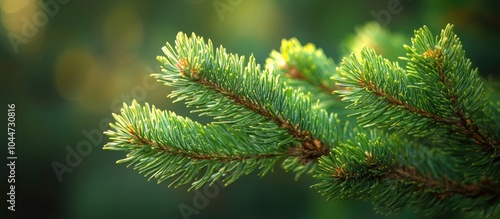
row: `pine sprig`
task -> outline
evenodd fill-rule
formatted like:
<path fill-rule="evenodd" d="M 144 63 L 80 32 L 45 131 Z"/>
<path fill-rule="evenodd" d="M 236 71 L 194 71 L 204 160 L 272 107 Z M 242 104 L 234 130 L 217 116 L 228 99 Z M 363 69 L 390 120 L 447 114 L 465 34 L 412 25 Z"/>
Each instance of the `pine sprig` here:
<path fill-rule="evenodd" d="M 238 129 L 244 130 L 254 127 L 260 128 L 263 122 L 269 127 L 275 127 L 284 131 L 303 147 L 294 152 L 300 155 L 300 162 L 303 164 L 314 161 L 320 156 L 327 154 L 330 147 L 334 146 L 336 118 L 319 108 L 311 101 L 311 96 L 286 86 L 280 82 L 278 75 L 273 74 L 267 70 L 261 70 L 251 55 L 247 63 L 244 57 L 226 53 L 222 46 L 214 51 L 210 40 L 206 44 L 202 38 L 195 35 L 189 36 L 179 33 L 177 37 L 175 48 L 167 44 L 163 49 L 166 57 L 158 57 L 164 68 L 161 74 L 152 75 L 160 81 L 177 89 L 171 96 L 187 100 L 188 106 L 198 107 L 197 111 L 213 117 L 219 122 L 231 125 Z M 267 133 L 267 129 L 258 131 Z"/>
<path fill-rule="evenodd" d="M 415 32 L 415 36 L 412 40 L 412 46 L 405 46 L 408 56 L 400 58 L 408 63 L 405 70 L 396 62 L 391 62 L 378 55 L 371 49 L 362 49 L 360 53 L 343 59 L 337 70 L 340 77 L 334 77 L 339 85 L 347 88 L 339 92 L 343 97 L 343 101 L 350 102 L 349 108 L 353 109 L 359 123 L 365 127 L 385 128 L 399 137 L 383 143 L 391 146 L 375 146 L 389 150 L 384 154 L 379 154 L 383 161 L 374 168 L 363 162 L 363 152 L 373 156 L 371 141 L 358 137 L 356 144 L 341 144 L 331 152 L 332 161 L 320 161 L 318 178 L 332 177 L 336 179 L 318 185 L 323 193 L 337 197 L 345 197 L 372 200 L 379 204 L 379 209 L 384 212 L 396 211 L 400 208 L 412 207 L 423 210 L 432 215 L 443 210 L 461 209 L 463 210 L 482 209 L 481 214 L 486 217 L 498 214 L 499 208 L 497 203 L 499 198 L 500 168 L 498 132 L 498 116 L 494 116 L 492 108 L 477 72 L 466 57 L 459 40 L 449 25 L 436 37 L 425 27 Z M 414 142 L 411 144 L 397 145 L 397 141 L 407 136 Z M 394 159 L 397 154 L 409 158 L 420 158 L 415 160 Z M 417 151 L 411 148 L 402 151 L 398 150 L 419 143 Z M 390 188 L 394 191 L 403 191 L 400 196 L 383 188 Z M 431 150 L 440 154 L 425 155 L 425 151 Z M 362 189 L 372 188 L 374 192 L 357 192 Z M 444 171 L 438 171 L 436 167 L 446 167 Z M 421 203 L 434 203 L 429 206 Z M 386 168 L 381 171 L 378 167 Z M 365 185 L 371 181 L 370 186 Z"/>
<path fill-rule="evenodd" d="M 311 173 L 319 182 L 314 187 L 329 198 L 342 199 L 346 198 L 372 201 L 380 213 L 391 214 L 407 207 L 422 211 L 427 215 L 436 215 L 445 211 L 469 211 L 479 216 L 492 218 L 500 214 L 500 107 L 500 103 L 490 101 L 477 71 L 466 57 L 459 39 L 448 25 L 437 37 L 426 27 L 417 30 L 410 46 L 404 46 L 408 55 L 401 58 L 405 65 L 387 60 L 371 49 L 364 48 L 343 59 L 338 68 L 322 51 L 311 44 L 301 45 L 297 39 L 283 40 L 280 52 L 273 51 L 265 69 L 261 69 L 252 55 L 247 59 L 243 56 L 227 53 L 223 47 L 214 48 L 211 42 L 195 35 L 178 34 L 174 46 L 167 43 L 163 50 L 165 56 L 156 57 L 162 65 L 162 71 L 151 76 L 174 89 L 170 96 L 192 108 L 193 113 L 213 117 L 214 122 L 205 125 L 147 105 L 141 106 L 135 101 L 130 106 L 124 105 L 120 115 L 113 115 L 116 121 L 106 133 L 110 139 L 103 149 L 128 152 L 127 157 L 117 162 L 133 166 L 150 179 L 155 178 L 160 182 L 168 180 L 175 186 L 190 184 L 192 189 L 221 180 L 227 184 L 255 171 L 261 176 L 273 170 L 279 161 L 285 170 L 295 172 L 297 177 L 304 173 Z M 336 116 L 350 114 L 357 119 L 357 127 L 350 125 L 350 120 Z M 340 94 L 346 107 L 335 98 Z"/>
<path fill-rule="evenodd" d="M 169 179 L 174 179 L 170 185 L 178 186 L 192 182 L 192 188 L 198 188 L 206 183 L 212 183 L 219 179 L 228 184 L 232 182 L 243 175 L 247 175 L 256 169 L 260 169 L 259 175 L 263 175 L 272 169 L 276 161 L 289 155 L 289 148 L 283 147 L 273 142 L 266 144 L 260 141 L 254 142 L 250 136 L 237 132 L 224 125 L 208 125 L 204 126 L 187 118 L 180 117 L 171 112 L 162 111 L 148 105 L 140 106 L 135 100 L 130 107 L 125 104 L 120 115 L 113 115 L 117 123 L 111 125 L 112 130 L 106 132 L 111 141 L 103 148 L 107 150 L 128 151 L 127 157 L 116 163 L 128 163 L 138 169 L 140 173 L 150 178 L 157 178 L 159 183 Z M 189 166 L 189 172 L 185 168 Z"/>
<path fill-rule="evenodd" d="M 500 190 L 498 185 L 486 179 L 475 183 L 464 183 L 459 173 L 453 174 L 454 160 L 439 150 L 419 146 L 409 142 L 403 142 L 396 138 L 372 133 L 371 136 L 364 134 L 358 134 L 354 140 L 339 144 L 339 146 L 333 149 L 331 155 L 320 158 L 315 177 L 322 181 L 314 186 L 323 194 L 336 199 L 354 199 L 369 200 L 376 204 L 375 209 L 381 213 L 386 214 L 394 213 L 406 208 L 412 208 L 422 211 L 429 216 L 435 215 L 443 212 L 458 209 L 465 211 L 479 210 L 481 214 L 487 217 L 497 214 L 500 208 L 496 202 L 500 195 Z"/>
<path fill-rule="evenodd" d="M 489 103 L 484 90 L 484 86 L 478 74 L 477 69 L 473 69 L 470 60 L 465 57 L 465 52 L 459 39 L 452 31 L 453 25 L 448 25 L 441 33 L 439 37 L 434 37 L 428 28 L 425 27 L 415 32 L 415 36 L 412 40 L 412 47 L 406 46 L 408 53 L 408 76 L 416 78 L 420 84 L 413 86 L 424 91 L 425 96 L 434 98 L 427 98 L 430 106 L 436 106 L 434 114 L 438 117 L 449 119 L 441 122 L 456 128 L 462 133 L 473 139 L 486 151 L 497 154 L 500 152 L 500 142 L 498 138 L 494 139 L 493 133 L 489 130 L 479 126 L 480 121 L 484 121 L 485 112 L 488 108 Z"/>
<path fill-rule="evenodd" d="M 438 120 L 446 120 L 446 118 L 439 117 L 430 112 L 429 105 L 425 103 L 426 99 L 421 97 L 420 91 L 415 89 L 408 89 L 408 87 L 416 83 L 413 79 L 407 76 L 405 70 L 401 68 L 397 62 L 391 62 L 378 55 L 371 49 L 364 48 L 360 53 L 360 57 L 356 57 L 354 54 L 347 58 L 344 58 L 338 70 L 340 77 L 334 77 L 340 86 L 346 87 L 346 90 L 336 91 L 343 96 L 343 101 L 352 103 L 347 108 L 356 110 L 352 115 L 358 118 L 359 125 L 366 127 L 376 126 L 382 128 L 388 128 L 402 134 L 406 134 L 416 136 L 428 136 L 437 132 L 441 132 L 442 127 L 432 125 Z"/>
<path fill-rule="evenodd" d="M 335 65 L 332 59 L 327 57 L 321 49 L 317 49 L 313 44 L 309 43 L 303 46 L 295 37 L 289 40 L 282 39 L 280 51 L 272 51 L 266 62 L 266 66 L 276 70 L 288 78 L 297 79 L 302 80 L 323 90 L 327 93 L 332 93 L 335 88 L 336 90 L 335 84 L 331 82 L 330 77 L 335 74 Z"/>
<path fill-rule="evenodd" d="M 266 68 L 273 70 L 277 74 L 281 75 L 280 79 L 288 86 L 306 93 L 313 93 L 312 99 L 319 102 L 318 107 L 326 110 L 331 113 L 340 113 L 344 112 L 345 104 L 341 102 L 337 95 L 333 94 L 333 91 L 339 88 L 329 78 L 336 74 L 335 70 L 336 66 L 332 59 L 327 57 L 324 53 L 322 49 L 317 48 L 311 43 L 303 45 L 295 38 L 288 40 L 283 39 L 281 43 L 280 51 L 272 51 L 269 58 L 266 61 Z"/>
<path fill-rule="evenodd" d="M 459 40 L 452 32 L 452 26 L 448 26 L 439 37 L 434 38 L 431 32 L 426 27 L 416 32 L 416 36 L 412 39 L 413 47 L 407 46 L 408 58 L 401 58 L 408 62 L 407 70 L 400 68 L 397 63 L 392 63 L 375 54 L 373 50 L 363 49 L 360 57 L 351 56 L 344 59 L 338 70 L 340 77 L 336 78 L 339 84 L 351 88 L 346 91 L 338 91 L 344 96 L 344 100 L 352 103 L 350 107 L 357 109 L 358 119 L 361 125 L 368 126 L 389 127 L 414 136 L 427 136 L 433 133 L 452 133 L 456 131 L 470 139 L 472 139 L 486 151 L 497 155 L 499 141 L 491 128 L 483 127 L 488 108 L 488 101 L 481 81 L 476 70 L 472 69 L 470 60 L 466 59 Z"/>

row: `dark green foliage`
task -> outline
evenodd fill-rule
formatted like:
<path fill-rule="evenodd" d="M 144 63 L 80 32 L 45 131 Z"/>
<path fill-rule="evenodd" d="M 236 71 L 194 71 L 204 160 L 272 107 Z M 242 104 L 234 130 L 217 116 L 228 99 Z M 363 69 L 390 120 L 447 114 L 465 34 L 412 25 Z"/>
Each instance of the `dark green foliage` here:
<path fill-rule="evenodd" d="M 167 44 L 163 49 L 166 56 L 158 56 L 163 72 L 151 75 L 159 81 L 175 89 L 170 96 L 183 101 L 197 113 L 215 118 L 213 123 L 203 125 L 177 115 L 134 102 L 131 106 L 124 105 L 121 115 L 115 115 L 116 122 L 107 133 L 111 140 L 103 149 L 126 151 L 128 157 L 117 162 L 133 164 L 143 175 L 163 181 L 170 179 L 173 185 L 191 184 L 195 188 L 220 179 L 227 184 L 256 170 L 262 175 L 272 170 L 278 161 L 284 168 L 297 174 L 310 173 L 319 181 L 314 187 L 329 198 L 366 200 L 375 203 L 375 209 L 382 214 L 394 213 L 406 208 L 412 208 L 432 216 L 447 211 L 465 211 L 488 219 L 500 215 L 500 149 L 499 104 L 490 101 L 477 71 L 466 57 L 459 39 L 448 25 L 438 37 L 425 27 L 416 31 L 410 46 L 403 46 L 407 53 L 401 63 L 388 61 L 369 48 L 364 48 L 343 59 L 338 66 L 319 49 L 310 44 L 302 45 L 297 39 L 283 40 L 280 52 L 273 51 L 264 70 L 251 58 L 226 53 L 224 47 L 214 48 L 212 43 L 194 35 L 179 34 L 174 46 Z M 387 39 L 383 44 L 388 45 L 395 40 Z M 390 36 L 384 32 L 376 36 Z M 364 33 L 374 28 L 369 25 Z"/>

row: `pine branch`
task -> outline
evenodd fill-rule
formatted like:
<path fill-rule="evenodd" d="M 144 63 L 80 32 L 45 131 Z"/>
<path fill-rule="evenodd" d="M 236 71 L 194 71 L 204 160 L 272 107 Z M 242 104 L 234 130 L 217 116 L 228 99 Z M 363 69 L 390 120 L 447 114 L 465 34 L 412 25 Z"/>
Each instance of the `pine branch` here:
<path fill-rule="evenodd" d="M 334 75 L 336 75 L 335 68 L 336 67 L 332 59 L 328 58 L 321 49 L 317 49 L 313 44 L 309 43 L 303 46 L 297 39 L 293 38 L 289 40 L 282 40 L 280 51 L 272 51 L 269 58 L 266 61 L 266 67 L 277 74 L 281 75 L 280 80 L 288 86 L 301 91 L 306 94 L 311 93 L 315 95 L 311 97 L 313 102 L 319 101 L 318 107 L 326 110 L 331 113 L 340 113 L 344 112 L 345 104 L 341 102 L 339 97 L 332 92 L 339 88 L 329 79 Z"/>
<path fill-rule="evenodd" d="M 110 138 L 104 149 L 128 152 L 127 157 L 117 162 L 132 165 L 144 175 L 159 181 L 171 180 L 171 185 L 177 186 L 191 183 L 191 189 L 220 180 L 228 184 L 256 170 L 262 176 L 272 170 L 278 161 L 285 170 L 295 172 L 297 177 L 304 173 L 311 173 L 319 181 L 314 187 L 330 198 L 352 198 L 376 202 L 376 210 L 384 214 L 393 213 L 405 208 L 413 208 L 431 215 L 453 210 L 469 211 L 486 218 L 500 215 L 500 102 L 492 102 L 488 97 L 477 71 L 466 57 L 459 39 L 449 25 L 436 37 L 425 27 L 416 31 L 411 46 L 405 46 L 408 56 L 400 58 L 407 64 L 403 67 L 376 54 L 374 50 L 365 48 L 343 59 L 338 67 L 312 44 L 302 46 L 297 39 L 283 40 L 280 52 L 273 51 L 265 69 L 261 70 L 254 58 L 228 54 L 223 47 L 215 49 L 209 39 L 206 43 L 201 37 L 178 34 L 174 46 L 167 43 L 163 49 L 164 55 L 157 58 L 162 65 L 162 72 L 151 75 L 161 82 L 175 89 L 170 96 L 194 108 L 193 113 L 213 117 L 214 122 L 205 125 L 147 105 L 141 106 L 134 101 L 131 106 L 124 105 L 120 115 L 114 115 L 116 121 L 106 133 Z M 345 114 L 354 116 L 358 124 L 351 125 Z M 335 99 L 337 94 L 342 96 L 342 104 Z"/>
<path fill-rule="evenodd" d="M 266 144 L 260 141 L 256 142 L 249 136 L 224 125 L 202 125 L 189 119 L 177 116 L 173 113 L 159 110 L 146 104 L 143 108 L 135 100 L 130 107 L 125 104 L 120 115 L 113 114 L 117 123 L 111 124 L 112 130 L 106 132 L 112 141 L 105 145 L 105 150 L 129 151 L 127 158 L 118 161 L 118 163 L 128 163 L 136 168 L 141 173 L 152 178 L 158 178 L 158 183 L 170 179 L 174 179 L 170 185 L 178 186 L 193 181 L 192 188 L 198 188 L 206 183 L 212 183 L 219 179 L 229 184 L 238 178 L 251 172 L 255 169 L 261 169 L 259 174 L 263 175 L 272 169 L 277 160 L 295 155 L 292 152 L 294 148 L 283 147 L 272 142 Z M 189 166 L 189 171 L 185 168 Z"/>
<path fill-rule="evenodd" d="M 408 62 L 408 70 L 401 69 L 397 63 L 392 63 L 375 54 L 373 50 L 364 49 L 361 53 L 361 57 L 352 56 L 344 59 L 338 70 L 341 77 L 337 78 L 339 84 L 354 89 L 339 92 L 345 96 L 344 100 L 353 103 L 349 106 L 359 110 L 359 122 L 365 126 L 377 125 L 381 127 L 391 127 L 416 136 L 424 136 L 447 130 L 457 131 L 471 139 L 485 151 L 498 156 L 500 142 L 493 130 L 480 127 L 477 121 L 485 121 L 488 102 L 485 96 L 484 89 L 476 70 L 472 70 L 470 60 L 466 59 L 458 38 L 452 31 L 452 26 L 448 26 L 441 34 L 439 40 L 433 38 L 431 33 L 426 27 L 416 32 L 412 47 L 406 46 L 409 58 L 402 58 Z"/>
<path fill-rule="evenodd" d="M 278 76 L 271 73 L 267 70 L 261 71 L 259 65 L 255 65 L 255 60 L 252 56 L 246 64 L 245 58 L 226 53 L 225 49 L 221 47 L 214 52 L 211 42 L 205 43 L 203 39 L 194 35 L 190 38 L 181 33 L 177 37 L 175 49 L 168 44 L 163 50 L 167 57 L 158 57 L 164 68 L 163 73 L 154 75 L 159 81 L 177 89 L 171 96 L 188 100 L 187 104 L 198 108 L 197 112 L 201 112 L 205 115 L 213 116 L 222 123 L 230 124 L 240 129 L 244 127 L 259 127 L 261 122 L 272 123 L 286 132 L 302 145 L 301 149 L 293 151 L 302 154 L 299 161 L 303 164 L 316 161 L 318 157 L 326 154 L 336 138 L 332 125 L 335 121 L 335 117 L 324 110 L 312 105 L 311 96 L 295 91 L 281 83 Z M 237 116 L 243 113 L 244 120 Z"/>
<path fill-rule="evenodd" d="M 339 123 L 335 116 L 312 104 L 310 94 L 304 94 L 282 84 L 278 76 L 267 71 L 261 71 L 252 56 L 246 64 L 244 57 L 225 53 L 225 49 L 221 47 L 214 52 L 211 42 L 205 43 L 203 39 L 195 36 L 189 37 L 181 33 L 177 37 L 175 49 L 168 44 L 163 49 L 167 57 L 157 57 L 163 65 L 163 73 L 152 75 L 160 81 L 177 89 L 169 96 L 186 101 L 187 106 L 196 107 L 195 112 L 214 117 L 215 123 L 204 126 L 190 120 L 175 116 L 175 114 L 154 109 L 150 110 L 147 104 L 143 109 L 136 103 L 129 107 L 124 106 L 121 116 L 114 116 L 118 123 L 112 126 L 115 130 L 106 132 L 112 141 L 106 145 L 104 149 L 129 151 L 128 157 L 119 162 L 129 162 L 147 176 L 159 178 L 159 182 L 169 179 L 174 179 L 171 185 L 182 185 L 193 181 L 192 187 L 197 188 L 206 183 L 212 183 L 221 177 L 228 184 L 257 168 L 262 169 L 261 176 L 269 171 L 276 162 L 284 159 L 283 168 L 294 171 L 298 176 L 303 173 L 312 171 L 318 158 L 328 153 L 336 138 L 333 124 Z"/>
<path fill-rule="evenodd" d="M 320 49 L 317 49 L 313 44 L 309 43 L 304 46 L 295 38 L 288 40 L 282 40 L 280 51 L 272 51 L 269 58 L 267 60 L 267 67 L 271 69 L 275 69 L 288 78 L 302 80 L 317 87 L 330 95 L 336 88 L 333 82 L 331 82 L 330 77 L 335 74 L 335 65 L 333 61 L 325 56 L 324 52 Z"/>
<path fill-rule="evenodd" d="M 485 95 L 483 84 L 478 76 L 477 69 L 473 69 L 470 60 L 465 58 L 465 52 L 458 37 L 452 31 L 453 26 L 449 25 L 441 32 L 440 38 L 433 39 L 430 31 L 426 27 L 416 32 L 416 37 L 412 39 L 413 47 L 406 47 L 409 58 L 409 74 L 420 80 L 429 94 L 435 97 L 430 99 L 432 105 L 442 105 L 447 102 L 448 106 L 437 113 L 445 117 L 453 118 L 453 122 L 449 121 L 447 124 L 458 128 L 460 132 L 475 140 L 486 152 L 497 154 L 500 152 L 500 139 L 494 139 L 492 134 L 478 126 L 476 120 L 483 120 L 488 101 Z"/>
<path fill-rule="evenodd" d="M 349 198 L 368 200 L 377 203 L 377 207 L 380 213 L 387 214 L 393 213 L 405 208 L 415 208 L 424 212 L 429 216 L 455 209 L 461 209 L 465 211 L 482 210 L 481 214 L 488 216 L 495 215 L 500 209 L 498 202 L 500 195 L 499 182 L 492 182 L 489 178 L 484 178 L 477 182 L 471 183 L 465 183 L 459 174 L 452 175 L 454 161 L 438 150 L 419 147 L 409 142 L 403 142 L 393 137 L 375 135 L 379 137 L 359 134 L 354 141 L 349 141 L 341 144 L 333 150 L 329 157 L 325 156 L 321 159 L 315 175 L 321 182 L 314 186 L 330 198 L 342 199 Z"/>
<path fill-rule="evenodd" d="M 346 165 L 349 169 L 331 167 L 339 164 L 330 162 L 322 168 L 323 174 L 319 178 L 330 176 L 337 179 L 317 185 L 322 189 L 323 193 L 338 197 L 355 194 L 354 198 L 373 200 L 379 192 L 384 195 L 375 200 L 384 212 L 396 211 L 401 207 L 416 207 L 432 214 L 452 209 L 477 210 L 489 205 L 481 213 L 484 217 L 498 214 L 500 167 L 498 140 L 498 116 L 494 116 L 477 71 L 466 58 L 459 39 L 452 31 L 452 26 L 448 26 L 439 37 L 434 37 L 426 27 L 416 31 L 411 46 L 405 46 L 409 56 L 400 58 L 408 62 L 407 69 L 400 68 L 398 63 L 389 61 L 375 54 L 373 50 L 363 49 L 358 56 L 354 55 L 344 59 L 337 69 L 340 76 L 336 78 L 338 84 L 348 88 L 339 92 L 343 97 L 343 101 L 350 102 L 349 108 L 354 109 L 359 123 L 365 127 L 374 127 L 385 128 L 396 135 L 409 136 L 415 143 L 422 142 L 423 150 L 437 150 L 446 155 L 436 160 L 436 156 L 426 156 L 421 159 L 425 164 L 418 162 L 408 166 L 404 160 L 376 165 L 386 168 L 382 170 L 361 165 Z M 354 188 L 361 189 L 351 183 L 366 183 L 371 180 L 375 194 L 358 194 L 357 190 L 346 189 L 345 180 L 350 177 L 358 178 L 358 182 L 346 182 Z M 388 188 L 393 184 L 385 184 L 392 181 L 398 184 L 400 190 L 406 191 L 404 195 L 391 194 L 384 186 Z M 419 151 L 401 151 L 402 156 L 419 157 Z M 342 156 L 346 151 L 337 148 L 332 151 L 332 156 Z M 450 165 L 447 171 L 437 172 L 433 167 Z M 394 145 L 387 148 L 389 154 L 395 151 L 401 146 Z M 343 190 L 332 193 L 331 183 Z M 439 207 L 426 206 L 421 203 L 439 203 Z M 362 158 L 358 157 L 343 162 L 358 162 Z M 409 195 L 424 191 L 422 196 Z M 433 195 L 425 195 L 425 191 L 432 191 Z M 423 173 L 434 173 L 431 178 Z M 393 160 L 389 157 L 384 158 L 385 162 Z M 417 197 L 429 197 L 433 199 L 421 199 Z M 370 150 L 365 150 L 366 154 L 371 154 Z M 380 189 L 378 184 L 384 184 Z M 439 162 L 446 159 L 446 163 Z M 388 155 L 383 153 L 382 158 Z"/>

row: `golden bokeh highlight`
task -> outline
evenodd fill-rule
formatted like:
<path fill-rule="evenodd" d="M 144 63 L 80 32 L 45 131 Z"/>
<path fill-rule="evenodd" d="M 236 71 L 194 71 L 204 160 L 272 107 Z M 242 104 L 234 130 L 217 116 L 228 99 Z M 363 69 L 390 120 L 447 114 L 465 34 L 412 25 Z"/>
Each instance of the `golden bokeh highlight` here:
<path fill-rule="evenodd" d="M 128 4 L 122 5 L 109 9 L 105 16 L 101 26 L 102 39 L 106 49 L 106 53 L 96 56 L 88 47 L 66 51 L 59 58 L 56 65 L 54 78 L 58 92 L 66 99 L 76 102 L 83 111 L 98 113 L 109 112 L 115 108 L 114 103 L 128 102 L 134 98 L 146 98 L 150 90 L 143 89 L 143 78 L 149 74 L 146 67 L 140 60 L 137 55 L 139 49 L 141 45 L 143 36 L 143 25 L 139 15 L 134 7 Z"/>
<path fill-rule="evenodd" d="M 3 13 L 14 13 L 22 9 L 30 4 L 32 4 L 36 1 L 32 0 L 0 0 L 0 2 L 1 8 Z"/>
<path fill-rule="evenodd" d="M 116 110 L 116 105 L 121 107 L 121 103 L 126 102 L 130 103 L 132 99 L 137 99 L 142 101 L 149 97 L 164 98 L 165 94 L 163 92 L 161 97 L 157 96 L 151 87 L 161 87 L 152 84 L 150 79 L 146 84 L 144 80 L 150 74 L 146 65 L 137 58 L 123 65 L 118 64 L 113 61 L 114 57 L 106 56 L 96 56 L 87 48 L 80 48 L 78 49 L 71 49 L 61 54 L 57 60 L 54 70 L 54 83 L 59 94 L 64 98 L 74 102 L 83 110 L 87 112 L 100 113 L 104 113 Z"/>
<path fill-rule="evenodd" d="M 264 41 L 278 34 L 283 28 L 285 24 L 283 15 L 277 6 L 273 1 L 261 0 L 247 1 L 241 0 L 239 4 L 231 5 L 231 1 L 226 2 L 222 1 L 227 9 L 219 12 L 214 8 L 215 15 L 212 24 L 215 32 L 226 32 L 244 37 L 255 38 L 260 41 Z"/>
<path fill-rule="evenodd" d="M 11 33 L 21 34 L 22 29 L 24 24 L 24 20 L 31 20 L 36 11 L 40 9 L 35 0 L 1 0 L 1 12 L 2 22 L 7 32 L 13 32 Z"/>
<path fill-rule="evenodd" d="M 107 66 L 99 66 L 99 71 L 98 80 L 95 81 L 95 85 L 93 89 L 88 92 L 85 97 L 78 101 L 81 108 L 88 112 L 94 112 L 98 113 L 111 112 L 110 108 L 111 102 L 115 99 L 120 97 L 120 93 L 123 89 L 125 85 L 124 80 L 124 76 L 122 75 L 115 74 L 115 72 Z"/>
<path fill-rule="evenodd" d="M 114 102 L 118 101 L 121 105 L 122 102 L 128 102 L 132 99 L 134 95 L 141 95 L 139 96 L 147 95 L 147 93 L 131 94 L 135 87 L 141 86 L 141 77 L 144 77 L 145 68 L 137 62 L 131 62 L 124 66 L 116 65 L 109 65 L 109 61 L 105 63 L 103 59 L 103 65 L 100 66 L 101 71 L 95 87 L 92 91 L 88 93 L 86 97 L 78 102 L 85 111 L 103 113 L 112 111 Z"/>
<path fill-rule="evenodd" d="M 125 4 L 117 7 L 108 12 L 103 24 L 102 29 L 105 44 L 110 53 L 118 59 L 129 59 L 132 53 L 134 55 L 141 45 L 143 34 L 143 25 L 140 17 L 132 5 Z"/>
<path fill-rule="evenodd" d="M 98 67 L 94 58 L 88 49 L 82 48 L 78 49 L 74 48 L 66 51 L 60 55 L 56 62 L 54 72 L 54 79 L 57 90 L 61 96 L 69 100 L 75 100 L 73 101 L 81 100 L 91 92 L 95 87 L 98 76 Z"/>

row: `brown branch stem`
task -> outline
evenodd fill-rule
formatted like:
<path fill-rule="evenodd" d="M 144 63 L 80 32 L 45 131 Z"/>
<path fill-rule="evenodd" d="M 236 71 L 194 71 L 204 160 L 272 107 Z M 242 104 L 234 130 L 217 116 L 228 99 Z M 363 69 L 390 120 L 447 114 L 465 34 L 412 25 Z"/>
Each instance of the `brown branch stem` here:
<path fill-rule="evenodd" d="M 263 159 L 278 158 L 287 155 L 286 153 L 258 154 L 239 155 L 223 154 L 215 154 L 199 153 L 199 152 L 183 150 L 167 145 L 160 144 L 153 140 L 147 138 L 138 133 L 132 127 L 128 127 L 128 131 L 131 136 L 130 142 L 135 144 L 145 146 L 156 148 L 160 152 L 169 154 L 177 156 L 180 156 L 195 160 L 209 160 L 221 162 L 225 163 L 233 161 L 240 161 L 254 159 Z"/>
<path fill-rule="evenodd" d="M 382 182 L 388 179 L 395 183 L 401 183 L 416 184 L 415 191 L 420 191 L 425 190 L 429 191 L 442 201 L 454 195 L 460 195 L 471 198 L 482 197 L 500 197 L 500 190 L 499 186 L 490 181 L 487 177 L 474 184 L 470 183 L 467 184 L 450 180 L 446 177 L 442 180 L 435 179 L 429 175 L 422 175 L 413 167 L 406 167 L 395 165 L 391 167 L 384 166 L 382 174 L 380 171 L 367 171 L 363 174 L 347 172 L 344 168 L 340 167 L 335 168 L 331 173 L 332 177 L 338 180 L 345 181 L 352 179 L 358 179 L 363 178 L 366 180 L 372 180 Z M 367 165 L 369 169 L 382 168 L 382 165 L 370 164 L 367 160 Z M 375 172 L 381 173 L 376 175 L 369 175 Z"/>
<path fill-rule="evenodd" d="M 315 85 L 312 81 L 303 74 L 298 68 L 294 66 L 290 66 L 286 64 L 282 65 L 284 66 L 280 66 L 280 68 L 285 70 L 288 73 L 285 73 L 285 76 L 296 80 L 302 80 L 312 85 Z M 335 90 L 340 90 L 328 86 L 322 83 L 318 84 L 320 85 L 316 85 L 320 90 L 328 94 L 332 94 L 334 91 Z"/>
<path fill-rule="evenodd" d="M 198 69 L 192 68 L 187 72 L 185 71 L 189 68 L 189 63 L 187 59 L 180 59 L 176 65 L 179 70 L 181 75 L 185 77 L 188 77 L 192 80 L 204 86 L 206 86 L 235 102 L 236 104 L 241 105 L 266 118 L 288 131 L 288 133 L 301 143 L 301 145 L 289 148 L 286 155 L 297 157 L 303 165 L 310 162 L 316 162 L 318 158 L 329 153 L 329 149 L 321 140 L 313 137 L 309 130 L 301 130 L 298 124 L 293 124 L 288 120 L 284 118 L 281 114 L 273 114 L 266 106 L 260 105 L 256 102 L 246 97 L 246 96 L 234 93 L 231 89 L 221 86 L 206 79 L 207 78 L 200 77 L 200 73 Z M 205 158 L 205 156 L 213 156 L 211 155 L 204 155 L 200 157 L 192 157 L 195 158 Z M 240 159 L 236 157 L 235 159 Z"/>
<path fill-rule="evenodd" d="M 279 126 L 287 130 L 289 134 L 293 136 L 296 140 L 300 141 L 302 147 L 296 147 L 290 148 L 289 153 L 290 155 L 298 157 L 301 161 L 301 163 L 305 164 L 309 162 L 315 162 L 320 156 L 327 155 L 329 151 L 322 141 L 313 137 L 309 131 L 300 130 L 297 124 L 292 124 L 281 115 L 275 116 L 264 106 L 261 106 L 257 103 L 247 98 L 247 97 L 235 94 L 229 89 L 224 88 L 203 78 L 201 78 L 196 81 L 203 85 L 208 86 L 232 100 L 238 105 L 242 105 L 260 115 L 270 120 Z"/>
<path fill-rule="evenodd" d="M 500 196 L 500 191 L 499 186 L 492 183 L 489 179 L 485 178 L 478 182 L 474 184 L 466 184 L 456 181 L 452 181 L 445 177 L 443 181 L 440 181 L 431 177 L 420 174 L 415 168 L 399 166 L 395 168 L 390 172 L 388 173 L 387 177 L 394 180 L 408 180 L 417 184 L 417 189 L 436 191 L 435 194 L 441 201 L 454 195 L 460 195 L 473 198 L 478 197 L 485 197 Z"/>

